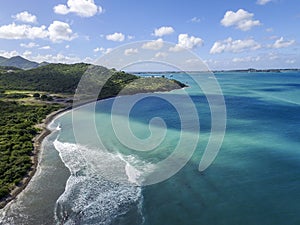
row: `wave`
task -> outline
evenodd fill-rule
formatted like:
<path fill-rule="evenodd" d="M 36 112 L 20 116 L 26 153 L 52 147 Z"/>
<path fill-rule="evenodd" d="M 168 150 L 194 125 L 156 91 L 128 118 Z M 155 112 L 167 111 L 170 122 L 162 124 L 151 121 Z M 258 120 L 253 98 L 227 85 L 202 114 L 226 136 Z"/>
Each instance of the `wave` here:
<path fill-rule="evenodd" d="M 132 156 L 126 156 L 119 153 L 112 153 L 99 149 L 78 145 L 80 144 L 66 143 L 55 140 L 54 145 L 58 151 L 62 160 L 71 173 L 66 185 L 64 193 L 57 200 L 54 213 L 57 224 L 111 224 L 129 212 L 132 219 L 132 217 L 141 224 L 144 220 L 142 213 L 143 198 L 141 184 L 145 172 L 151 170 L 152 165 L 144 162 Z"/>

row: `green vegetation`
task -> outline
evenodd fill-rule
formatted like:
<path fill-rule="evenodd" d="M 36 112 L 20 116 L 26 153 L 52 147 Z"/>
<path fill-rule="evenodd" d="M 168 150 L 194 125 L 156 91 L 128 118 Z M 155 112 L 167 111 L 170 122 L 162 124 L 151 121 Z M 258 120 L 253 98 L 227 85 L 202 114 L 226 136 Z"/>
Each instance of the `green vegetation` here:
<path fill-rule="evenodd" d="M 21 71 L 21 69 L 11 66 L 0 66 L 0 73 L 4 73 L 8 71 L 12 72 L 15 71 Z"/>
<path fill-rule="evenodd" d="M 184 87 L 185 85 L 177 81 L 166 79 L 168 78 L 141 78 L 137 76 L 123 72 L 123 71 L 110 70 L 104 67 L 98 66 L 92 66 L 88 64 L 81 63 L 70 65 L 62 64 L 51 64 L 34 69 L 23 71 L 25 70 L 4 73 L 0 74 L 0 88 L 6 89 L 41 91 L 56 93 L 65 93 L 74 94 L 79 82 L 85 72 L 89 80 L 85 84 L 85 89 L 93 90 L 93 88 L 103 86 L 99 98 L 101 99 L 115 96 L 122 90 L 127 87 L 126 91 L 122 94 L 131 94 L 143 92 L 163 91 L 167 91 Z M 47 100 L 46 96 L 41 96 L 42 100 Z"/>
<path fill-rule="evenodd" d="M 25 105 L 15 101 L 0 101 L 0 124 L 1 128 L 0 133 L 0 199 L 8 194 L 22 179 L 28 172 L 32 165 L 32 161 L 31 157 L 33 152 L 33 144 L 32 139 L 39 131 L 34 125 L 41 122 L 47 114 L 60 108 L 62 106 L 46 104 Z"/>
<path fill-rule="evenodd" d="M 51 64 L 41 67 L 35 69 L 10 72 L 0 74 L 0 87 L 1 87 L 7 90 L 11 89 L 18 90 L 22 90 L 43 91 L 57 93 L 74 93 L 74 92 L 81 77 L 87 69 L 89 65 L 81 63 L 81 64 L 68 65 L 62 64 Z"/>
<path fill-rule="evenodd" d="M 33 62 L 23 58 L 19 56 L 14 56 L 16 57 L 7 58 L 1 57 L 0 60 L 0 66 L 13 67 L 19 68 L 22 69 L 28 69 L 35 68 L 39 66 L 39 63 Z"/>

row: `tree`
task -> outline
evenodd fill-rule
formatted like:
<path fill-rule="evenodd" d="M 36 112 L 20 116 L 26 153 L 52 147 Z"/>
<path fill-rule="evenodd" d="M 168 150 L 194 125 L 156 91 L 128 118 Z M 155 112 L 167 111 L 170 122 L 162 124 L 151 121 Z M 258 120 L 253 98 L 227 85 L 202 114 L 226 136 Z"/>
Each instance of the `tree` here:
<path fill-rule="evenodd" d="M 35 98 L 40 98 L 40 94 L 38 93 L 34 93 L 33 96 Z"/>
<path fill-rule="evenodd" d="M 42 98 L 40 99 L 44 101 L 47 100 L 48 96 L 43 94 L 43 96 L 42 94 L 40 98 Z"/>

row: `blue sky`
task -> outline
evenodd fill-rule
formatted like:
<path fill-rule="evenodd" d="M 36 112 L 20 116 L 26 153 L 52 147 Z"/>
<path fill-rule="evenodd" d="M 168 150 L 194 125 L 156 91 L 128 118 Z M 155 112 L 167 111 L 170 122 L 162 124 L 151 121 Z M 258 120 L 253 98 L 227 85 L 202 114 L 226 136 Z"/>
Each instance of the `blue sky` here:
<path fill-rule="evenodd" d="M 28 59 L 40 62 L 44 61 L 72 63 L 77 62 L 92 62 L 105 53 L 118 46 L 137 41 L 152 40 L 154 44 L 158 44 L 162 41 L 172 42 L 177 45 L 167 53 L 178 52 L 182 48 L 187 48 L 195 53 L 212 69 L 272 68 L 300 68 L 300 31 L 300 5 L 298 0 L 232 0 L 228 1 L 220 0 L 187 0 L 183 1 L 173 0 L 154 0 L 150 1 L 140 0 L 42 0 L 28 0 L 24 1 L 16 0 L 3 0 L 0 12 L 0 55 L 6 57 L 20 55 Z"/>

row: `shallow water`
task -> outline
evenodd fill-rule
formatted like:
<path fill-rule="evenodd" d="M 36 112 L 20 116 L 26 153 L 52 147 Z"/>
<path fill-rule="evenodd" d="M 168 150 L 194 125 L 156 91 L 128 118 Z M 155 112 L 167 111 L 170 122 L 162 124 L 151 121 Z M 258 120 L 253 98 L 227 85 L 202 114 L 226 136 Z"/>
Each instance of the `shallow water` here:
<path fill-rule="evenodd" d="M 81 132 L 80 140 L 74 138 L 71 114 L 68 113 L 56 119 L 52 125 L 53 130 L 58 124 L 61 128 L 45 138 L 39 171 L 26 190 L 13 202 L 0 212 L 0 224 L 52 224 L 56 223 L 75 224 L 165 224 L 198 224 L 212 225 L 225 224 L 268 224 L 272 225 L 299 224 L 300 190 L 300 73 L 288 73 L 220 73 L 216 75 L 224 94 L 227 110 L 227 129 L 222 147 L 215 161 L 205 172 L 199 174 L 198 167 L 210 134 L 210 113 L 206 98 L 191 79 L 186 74 L 172 74 L 173 78 L 186 82 L 191 86 L 186 89 L 198 110 L 200 125 L 200 138 L 194 153 L 188 163 L 174 176 L 158 184 L 140 187 L 147 175 L 154 171 L 158 162 L 168 157 L 177 145 L 181 130 L 180 117 L 172 105 L 154 96 L 139 101 L 130 113 L 130 125 L 134 134 L 141 139 L 146 138 L 150 136 L 149 122 L 154 116 L 163 118 L 168 129 L 165 138 L 153 152 L 136 152 L 123 145 L 115 135 L 111 122 L 111 107 L 114 99 L 103 101 L 97 104 L 94 124 L 102 142 L 95 138 L 89 126 L 89 119 L 93 114 L 93 108 L 86 106 L 77 116 Z M 187 120 L 187 143 L 191 143 L 197 130 L 194 126 L 195 121 Z M 180 91 L 161 94 L 174 96 L 177 101 L 184 105 L 188 114 L 189 108 Z M 127 117 L 119 110 L 114 116 L 120 123 Z M 160 132 L 163 128 L 162 124 L 154 124 L 155 131 Z M 123 103 L 130 102 L 132 96 L 122 98 Z"/>

